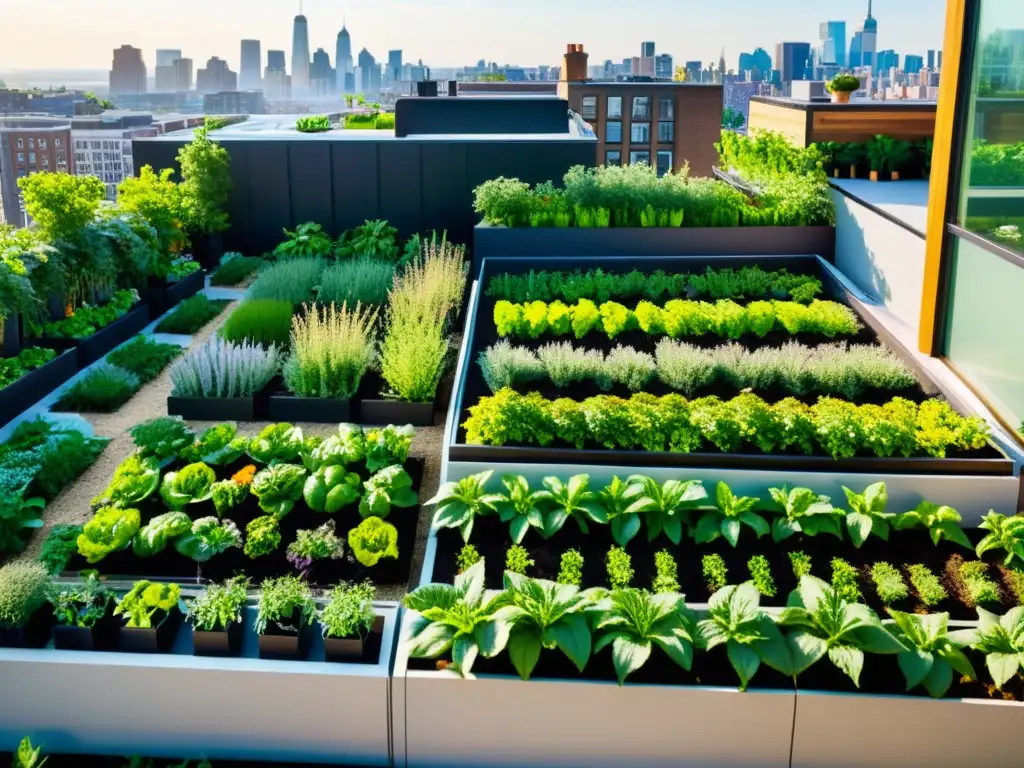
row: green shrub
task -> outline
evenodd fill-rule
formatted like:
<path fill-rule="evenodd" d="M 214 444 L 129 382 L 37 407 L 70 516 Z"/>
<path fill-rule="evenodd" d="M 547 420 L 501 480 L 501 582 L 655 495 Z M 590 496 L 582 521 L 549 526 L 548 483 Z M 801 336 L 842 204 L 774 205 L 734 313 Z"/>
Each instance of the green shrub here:
<path fill-rule="evenodd" d="M 46 604 L 47 592 L 52 576 L 43 565 L 29 561 L 16 561 L 0 567 L 0 629 L 17 629 L 25 627 L 34 613 Z"/>
<path fill-rule="evenodd" d="M 573 549 L 563 552 L 560 559 L 560 569 L 556 579 L 559 584 L 571 585 L 579 587 L 582 586 L 584 559 L 578 550 Z"/>
<path fill-rule="evenodd" d="M 841 598 L 850 603 L 858 602 L 863 598 L 858 584 L 858 572 L 849 562 L 840 558 L 833 558 L 831 562 L 832 572 L 831 584 Z"/>
<path fill-rule="evenodd" d="M 614 546 L 609 549 L 606 558 L 606 567 L 610 588 L 615 589 L 626 589 L 633 580 L 634 572 L 630 555 L 622 548 Z"/>
<path fill-rule="evenodd" d="M 888 606 L 908 597 L 909 591 L 901 573 L 897 569 L 887 562 L 878 562 L 873 565 L 871 571 L 871 577 L 881 601 Z"/>
<path fill-rule="evenodd" d="M 316 133 L 329 131 L 331 128 L 330 118 L 326 115 L 300 117 L 296 122 L 296 128 L 299 132 L 308 133 Z"/>
<path fill-rule="evenodd" d="M 191 335 L 198 331 L 209 322 L 220 314 L 231 301 L 223 300 L 210 300 L 205 294 L 198 294 L 185 300 L 169 315 L 158 324 L 156 331 L 162 333 Z"/>
<path fill-rule="evenodd" d="M 364 305 L 384 305 L 387 301 L 389 292 L 394 281 L 395 271 L 393 263 L 368 256 L 361 256 L 354 259 L 342 262 L 325 269 L 322 275 L 317 295 L 317 302 L 323 305 L 335 304 L 339 307 L 346 302 L 351 308 L 358 303 Z"/>
<path fill-rule="evenodd" d="M 176 358 L 183 352 L 182 348 L 175 344 L 155 342 L 151 337 L 140 335 L 107 355 L 107 362 L 136 375 L 142 383 L 147 383 L 155 378 Z"/>
<path fill-rule="evenodd" d="M 58 574 L 65 570 L 71 559 L 77 551 L 77 540 L 82 531 L 82 526 L 76 525 L 63 524 L 52 527 L 41 547 L 38 560 L 51 574 Z"/>
<path fill-rule="evenodd" d="M 680 586 L 678 580 L 678 566 L 672 554 L 667 550 L 662 550 L 655 553 L 655 563 L 656 575 L 651 587 L 655 593 L 675 593 L 680 591 Z"/>
<path fill-rule="evenodd" d="M 235 343 L 249 341 L 260 344 L 288 347 L 290 340 L 292 317 L 292 304 L 287 301 L 268 299 L 259 300 L 247 299 L 230 314 L 219 333 L 225 340 Z"/>
<path fill-rule="evenodd" d="M 296 258 L 270 265 L 261 271 L 246 293 L 251 300 L 270 299 L 285 301 L 295 306 L 312 300 L 326 265 L 324 260 L 316 258 Z"/>
<path fill-rule="evenodd" d="M 332 255 L 334 248 L 334 243 L 330 236 L 323 232 L 321 225 L 311 222 L 307 222 L 297 226 L 295 231 L 283 230 L 287 238 L 274 249 L 272 256 L 279 259 L 317 258 L 328 257 Z"/>
<path fill-rule="evenodd" d="M 257 272 L 265 263 L 263 259 L 239 255 L 229 260 L 222 260 L 220 265 L 210 278 L 211 286 L 235 286 Z"/>
<path fill-rule="evenodd" d="M 948 593 L 942 585 L 938 577 L 922 564 L 908 565 L 908 570 L 911 584 L 917 593 L 919 599 L 924 606 L 930 607 L 939 605 L 948 598 Z"/>
<path fill-rule="evenodd" d="M 790 560 L 794 577 L 799 581 L 802 576 L 811 574 L 812 562 L 811 557 L 802 551 L 790 552 L 788 556 Z"/>
<path fill-rule="evenodd" d="M 292 353 L 284 365 L 284 383 L 292 394 L 303 397 L 333 398 L 347 400 L 354 396 L 363 377 L 375 359 L 374 328 L 377 316 L 375 311 L 344 305 L 332 305 L 322 311 L 315 305 L 308 306 L 305 315 L 293 317 Z"/>
<path fill-rule="evenodd" d="M 528 551 L 523 547 L 519 545 L 512 545 L 506 550 L 505 567 L 506 570 L 517 574 L 526 575 L 527 570 L 536 563 L 529 555 Z"/>
<path fill-rule="evenodd" d="M 727 585 L 728 581 L 728 576 L 726 564 L 721 556 L 712 554 L 713 555 L 705 555 L 702 559 L 702 573 L 709 592 L 713 594 Z"/>
<path fill-rule="evenodd" d="M 771 573 L 770 565 L 766 557 L 762 555 L 756 555 L 748 561 L 747 566 L 754 584 L 760 594 L 766 597 L 775 597 L 777 590 L 774 580 Z"/>
<path fill-rule="evenodd" d="M 56 358 L 57 352 L 51 349 L 34 347 L 21 350 L 17 356 L 4 358 L 0 358 L 0 389 L 13 383 L 28 373 L 41 367 Z"/>
<path fill-rule="evenodd" d="M 54 410 L 89 413 L 109 413 L 118 409 L 132 397 L 141 387 L 141 382 L 138 376 L 114 365 L 101 363 L 90 370 L 85 377 L 75 382 L 56 403 Z"/>

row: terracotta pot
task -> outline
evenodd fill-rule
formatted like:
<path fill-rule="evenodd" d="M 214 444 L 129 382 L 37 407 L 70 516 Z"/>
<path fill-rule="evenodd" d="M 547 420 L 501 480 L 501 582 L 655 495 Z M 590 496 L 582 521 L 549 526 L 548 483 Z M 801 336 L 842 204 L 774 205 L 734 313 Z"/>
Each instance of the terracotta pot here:
<path fill-rule="evenodd" d="M 834 167 L 833 172 L 834 178 L 839 178 L 840 176 L 840 172 L 838 167 Z"/>
<path fill-rule="evenodd" d="M 892 171 L 891 174 L 891 180 L 894 181 L 899 181 L 900 179 L 900 172 L 896 171 Z"/>
<path fill-rule="evenodd" d="M 849 176 L 852 180 L 857 178 L 857 166 L 851 163 L 849 171 Z"/>
<path fill-rule="evenodd" d="M 847 91 L 834 91 L 832 94 L 832 102 L 835 103 L 846 104 L 850 102 L 851 96 L 851 92 Z"/>
<path fill-rule="evenodd" d="M 871 170 L 869 173 L 869 177 L 870 181 L 875 182 L 879 181 L 879 172 L 875 170 Z"/>

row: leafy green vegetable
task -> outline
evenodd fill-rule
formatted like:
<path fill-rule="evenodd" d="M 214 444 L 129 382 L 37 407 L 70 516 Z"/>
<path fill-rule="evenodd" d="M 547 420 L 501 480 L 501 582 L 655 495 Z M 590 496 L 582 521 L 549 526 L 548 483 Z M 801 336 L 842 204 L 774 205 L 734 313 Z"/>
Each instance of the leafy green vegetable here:
<path fill-rule="evenodd" d="M 343 465 L 327 465 L 319 468 L 304 481 L 303 496 L 307 505 L 314 511 L 333 515 L 359 499 L 361 481 L 358 474 L 347 472 Z"/>
<path fill-rule="evenodd" d="M 908 692 L 921 684 L 933 698 L 941 698 L 953 683 L 953 671 L 976 680 L 977 675 L 970 661 L 961 649 L 971 638 L 948 632 L 949 613 L 922 615 L 905 613 L 889 609 L 892 620 L 885 623 L 892 635 L 908 649 L 898 654 L 897 661 L 906 680 Z"/>
<path fill-rule="evenodd" d="M 397 530 L 394 526 L 378 517 L 368 517 L 361 522 L 359 526 L 349 531 L 348 536 L 349 545 L 358 562 L 367 567 L 374 567 L 383 557 L 397 558 L 399 554 L 397 543 L 398 537 Z"/>
<path fill-rule="evenodd" d="M 181 419 L 170 417 L 159 417 L 135 426 L 129 432 L 143 457 L 153 456 L 162 464 L 175 459 L 182 450 L 193 442 L 195 435 Z"/>
<path fill-rule="evenodd" d="M 253 559 L 271 554 L 277 549 L 281 542 L 281 534 L 278 519 L 270 514 L 253 519 L 246 527 L 244 553 L 248 558 Z"/>
<path fill-rule="evenodd" d="M 218 515 L 222 516 L 227 512 L 236 507 L 249 495 L 249 487 L 230 479 L 216 482 L 211 489 L 211 497 Z"/>
<path fill-rule="evenodd" d="M 965 644 L 986 655 L 986 666 L 997 689 L 1001 689 L 1012 678 L 1018 674 L 1024 664 L 1024 607 L 1014 607 L 1001 617 L 979 607 L 978 611 L 978 625 L 976 629 L 960 630 L 949 634 L 954 642 Z"/>
<path fill-rule="evenodd" d="M 564 484 L 559 477 L 545 477 L 542 481 L 546 490 L 538 491 L 538 498 L 550 503 L 553 507 L 544 517 L 544 526 L 541 533 L 545 538 L 549 538 L 560 530 L 570 517 L 575 520 L 583 534 L 589 534 L 588 520 L 597 523 L 608 523 L 608 518 L 604 508 L 599 502 L 595 493 L 588 490 L 589 476 L 584 473 L 572 477 Z"/>
<path fill-rule="evenodd" d="M 387 519 L 392 507 L 402 508 L 415 507 L 418 502 L 418 494 L 412 488 L 412 477 L 399 465 L 393 465 L 377 472 L 364 483 L 365 493 L 359 504 L 359 512 L 362 517 L 376 516 Z"/>
<path fill-rule="evenodd" d="M 133 542 L 133 551 L 140 557 L 150 557 L 164 550 L 168 543 L 191 529 L 192 522 L 186 513 L 178 511 L 173 511 L 154 517 L 140 530 Z"/>
<path fill-rule="evenodd" d="M 381 429 L 371 429 L 365 432 L 366 458 L 366 467 L 371 472 L 375 472 L 385 467 L 396 464 L 404 464 L 408 457 L 412 441 L 415 436 L 415 430 L 411 425 L 399 426 L 389 425 Z"/>
<path fill-rule="evenodd" d="M 286 423 L 271 424 L 263 429 L 258 436 L 254 437 L 249 441 L 247 452 L 251 459 L 259 463 L 268 464 L 290 462 L 298 458 L 300 451 L 303 447 L 303 430 Z"/>
<path fill-rule="evenodd" d="M 366 443 L 362 429 L 356 425 L 342 424 L 339 427 L 339 434 L 327 438 L 318 444 L 304 447 L 302 452 L 303 462 L 310 472 L 314 472 L 324 467 L 333 465 L 346 466 L 362 460 L 366 454 Z"/>
<path fill-rule="evenodd" d="M 148 581 L 141 581 L 134 584 L 131 590 L 118 600 L 114 613 L 127 617 L 125 626 L 131 628 L 148 628 L 152 626 L 152 619 L 160 612 L 167 614 L 178 605 L 180 597 L 180 587 L 176 584 L 159 584 Z"/>
<path fill-rule="evenodd" d="M 179 553 L 199 563 L 206 562 L 215 556 L 222 554 L 232 547 L 242 547 L 242 535 L 234 522 L 229 520 L 222 521 L 213 516 L 200 518 L 191 523 L 190 530 L 175 541 L 175 547 Z"/>
<path fill-rule="evenodd" d="M 753 510 L 759 499 L 755 497 L 736 497 L 725 482 L 719 482 L 716 489 L 717 509 L 707 511 L 702 515 L 695 528 L 695 543 L 701 544 L 710 542 L 721 536 L 736 548 L 742 525 L 747 525 L 760 537 L 769 533 L 770 529 L 768 523 Z"/>
<path fill-rule="evenodd" d="M 304 467 L 292 464 L 275 464 L 257 473 L 252 482 L 251 491 L 259 500 L 260 509 L 280 519 L 288 514 L 302 495 L 306 472 Z"/>
<path fill-rule="evenodd" d="M 855 547 L 859 548 L 871 533 L 888 542 L 891 521 L 895 514 L 884 512 L 888 499 L 886 486 L 883 481 L 869 485 L 861 495 L 843 486 L 850 508 L 845 519 L 850 538 Z"/>
<path fill-rule="evenodd" d="M 599 492 L 598 497 L 606 510 L 610 525 L 613 540 L 621 547 L 625 547 L 639 532 L 641 525 L 641 515 L 652 502 L 644 494 L 644 484 L 634 477 L 624 482 L 617 476 L 613 476 L 612 480 Z"/>
<path fill-rule="evenodd" d="M 692 480 L 682 481 L 671 479 L 662 484 L 651 478 L 640 476 L 632 476 L 626 482 L 631 483 L 636 482 L 642 484 L 644 491 L 642 499 L 646 501 L 642 509 L 647 523 L 648 541 L 652 542 L 663 532 L 675 544 L 679 544 L 682 537 L 683 523 L 689 523 L 688 510 L 707 498 L 707 493 L 700 481 Z"/>
<path fill-rule="evenodd" d="M 190 504 L 205 502 L 212 498 L 213 486 L 216 481 L 216 475 L 213 469 L 201 462 L 187 465 L 177 472 L 170 472 L 165 475 L 161 487 L 161 496 L 171 509 L 181 509 Z"/>
<path fill-rule="evenodd" d="M 115 471 L 110 484 L 106 490 L 91 501 L 94 506 L 133 507 L 151 496 L 160 485 L 160 469 L 158 463 L 154 457 L 143 458 L 139 453 L 134 453 L 125 459 Z"/>
<path fill-rule="evenodd" d="M 820 496 L 807 488 L 795 488 L 791 490 L 784 486 L 780 488 L 770 488 L 769 491 L 776 504 L 780 507 L 783 515 L 774 519 L 772 525 L 772 534 L 775 541 L 780 542 L 798 533 L 813 537 L 821 534 L 828 533 L 842 539 L 842 533 L 839 520 L 841 515 L 830 503 L 828 497 Z"/>
<path fill-rule="evenodd" d="M 233 463 L 245 453 L 247 444 L 246 439 L 237 437 L 237 425 L 233 423 L 222 423 L 206 429 L 196 440 L 194 444 L 184 449 L 181 453 L 181 458 L 190 463 L 201 461 L 214 466 L 221 466 Z"/>
<path fill-rule="evenodd" d="M 501 480 L 507 491 L 496 505 L 502 522 L 508 522 L 510 526 L 510 535 L 514 543 L 520 544 L 531 527 L 543 532 L 544 518 L 538 504 L 543 499 L 539 491 L 532 491 L 526 478 L 521 475 L 504 475 Z"/>
<path fill-rule="evenodd" d="M 78 537 L 78 552 L 91 564 L 97 563 L 112 553 L 126 548 L 139 530 L 141 523 L 141 516 L 138 509 L 109 507 L 103 507 L 96 511 L 94 515 L 83 527 L 82 533 Z"/>
<path fill-rule="evenodd" d="M 497 506 L 502 500 L 501 494 L 486 492 L 486 486 L 494 471 L 488 470 L 483 472 L 467 476 L 455 482 L 450 481 L 443 483 L 434 497 L 426 502 L 426 505 L 436 505 L 432 526 L 435 531 L 444 528 L 459 528 L 464 542 L 468 542 L 477 515 L 494 514 L 497 510 Z"/>
<path fill-rule="evenodd" d="M 969 549 L 974 548 L 960 526 L 962 519 L 960 514 L 953 508 L 945 505 L 940 506 L 929 501 L 922 501 L 916 509 L 896 516 L 892 523 L 897 530 L 905 530 L 926 527 L 933 543 L 938 546 L 940 540 L 944 539 Z"/>
<path fill-rule="evenodd" d="M 1003 563 L 1007 566 L 1011 566 L 1016 562 L 1024 564 L 1024 516 L 1007 516 L 991 511 L 983 517 L 979 528 L 989 532 L 979 543 L 976 548 L 976 554 L 980 558 L 983 553 L 990 550 L 1003 550 L 1006 554 Z"/>

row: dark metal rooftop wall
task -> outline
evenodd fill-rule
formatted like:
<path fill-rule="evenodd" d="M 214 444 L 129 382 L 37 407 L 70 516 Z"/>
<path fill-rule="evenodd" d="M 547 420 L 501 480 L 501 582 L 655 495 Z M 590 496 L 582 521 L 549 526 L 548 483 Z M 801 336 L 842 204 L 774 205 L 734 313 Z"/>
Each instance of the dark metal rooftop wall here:
<path fill-rule="evenodd" d="M 447 134 L 568 134 L 568 101 L 555 98 L 540 98 L 488 97 L 401 98 L 396 103 L 396 136 Z"/>

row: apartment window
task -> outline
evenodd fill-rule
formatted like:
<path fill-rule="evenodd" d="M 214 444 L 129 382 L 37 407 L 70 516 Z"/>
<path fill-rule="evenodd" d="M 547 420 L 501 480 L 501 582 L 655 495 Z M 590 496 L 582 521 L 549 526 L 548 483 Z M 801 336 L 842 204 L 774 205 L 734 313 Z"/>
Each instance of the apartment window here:
<path fill-rule="evenodd" d="M 583 96 L 582 101 L 582 118 L 589 120 L 593 120 L 597 118 L 597 96 Z"/>
<path fill-rule="evenodd" d="M 17 152 L 17 163 L 22 164 L 24 164 L 25 160 L 25 156 L 23 152 L 19 152 L 18 154 Z"/>
<path fill-rule="evenodd" d="M 664 150 L 659 150 L 657 153 L 657 173 L 659 177 L 671 172 L 673 165 L 673 155 L 672 151 Z"/>
<path fill-rule="evenodd" d="M 65 155 L 61 153 L 57 155 L 57 160 L 58 164 L 66 164 Z"/>
<path fill-rule="evenodd" d="M 43 150 L 47 149 L 48 141 L 44 138 L 40 138 L 38 144 L 39 149 Z"/>
<path fill-rule="evenodd" d="M 102 146 L 100 141 L 92 141 L 91 144 L 91 148 L 94 150 L 99 150 L 103 147 Z"/>
<path fill-rule="evenodd" d="M 644 96 L 640 97 L 634 97 L 632 103 L 632 118 L 635 120 L 648 120 L 650 117 L 650 97 Z"/>
<path fill-rule="evenodd" d="M 29 164 L 33 164 L 33 166 L 36 162 L 36 153 L 34 152 L 29 152 Z"/>
<path fill-rule="evenodd" d="M 650 124 L 646 122 L 633 122 L 631 125 L 631 143 L 636 144 L 650 144 Z"/>
<path fill-rule="evenodd" d="M 622 96 L 609 96 L 607 99 L 607 118 L 621 118 L 622 114 Z"/>
<path fill-rule="evenodd" d="M 605 157 L 605 165 L 621 165 L 621 151 L 617 150 L 607 150 Z"/>
<path fill-rule="evenodd" d="M 674 121 L 659 121 L 658 126 L 658 141 L 662 143 L 670 143 L 674 141 Z"/>
<path fill-rule="evenodd" d="M 18 169 L 17 174 L 18 178 L 22 178 L 26 176 L 26 172 L 25 169 Z"/>
<path fill-rule="evenodd" d="M 660 97 L 659 102 L 659 118 L 662 120 L 674 120 L 674 97 Z"/>
<path fill-rule="evenodd" d="M 18 138 L 17 140 L 17 144 L 16 145 L 18 149 L 23 149 L 24 147 L 24 142 L 22 138 Z"/>
<path fill-rule="evenodd" d="M 630 154 L 630 164 L 646 163 L 649 164 L 650 160 L 650 153 L 647 151 L 632 151 Z"/>
<path fill-rule="evenodd" d="M 621 121 L 608 121 L 606 124 L 606 136 L 605 141 L 608 143 L 620 143 L 622 138 L 622 125 Z"/>
<path fill-rule="evenodd" d="M 29 149 L 34 149 L 35 147 L 35 139 L 30 137 L 29 140 Z"/>
<path fill-rule="evenodd" d="M 62 147 L 62 139 L 60 138 L 55 138 L 55 145 L 58 149 Z"/>
<path fill-rule="evenodd" d="M 45 156 L 42 159 L 42 166 L 45 170 L 49 168 L 49 158 Z"/>

